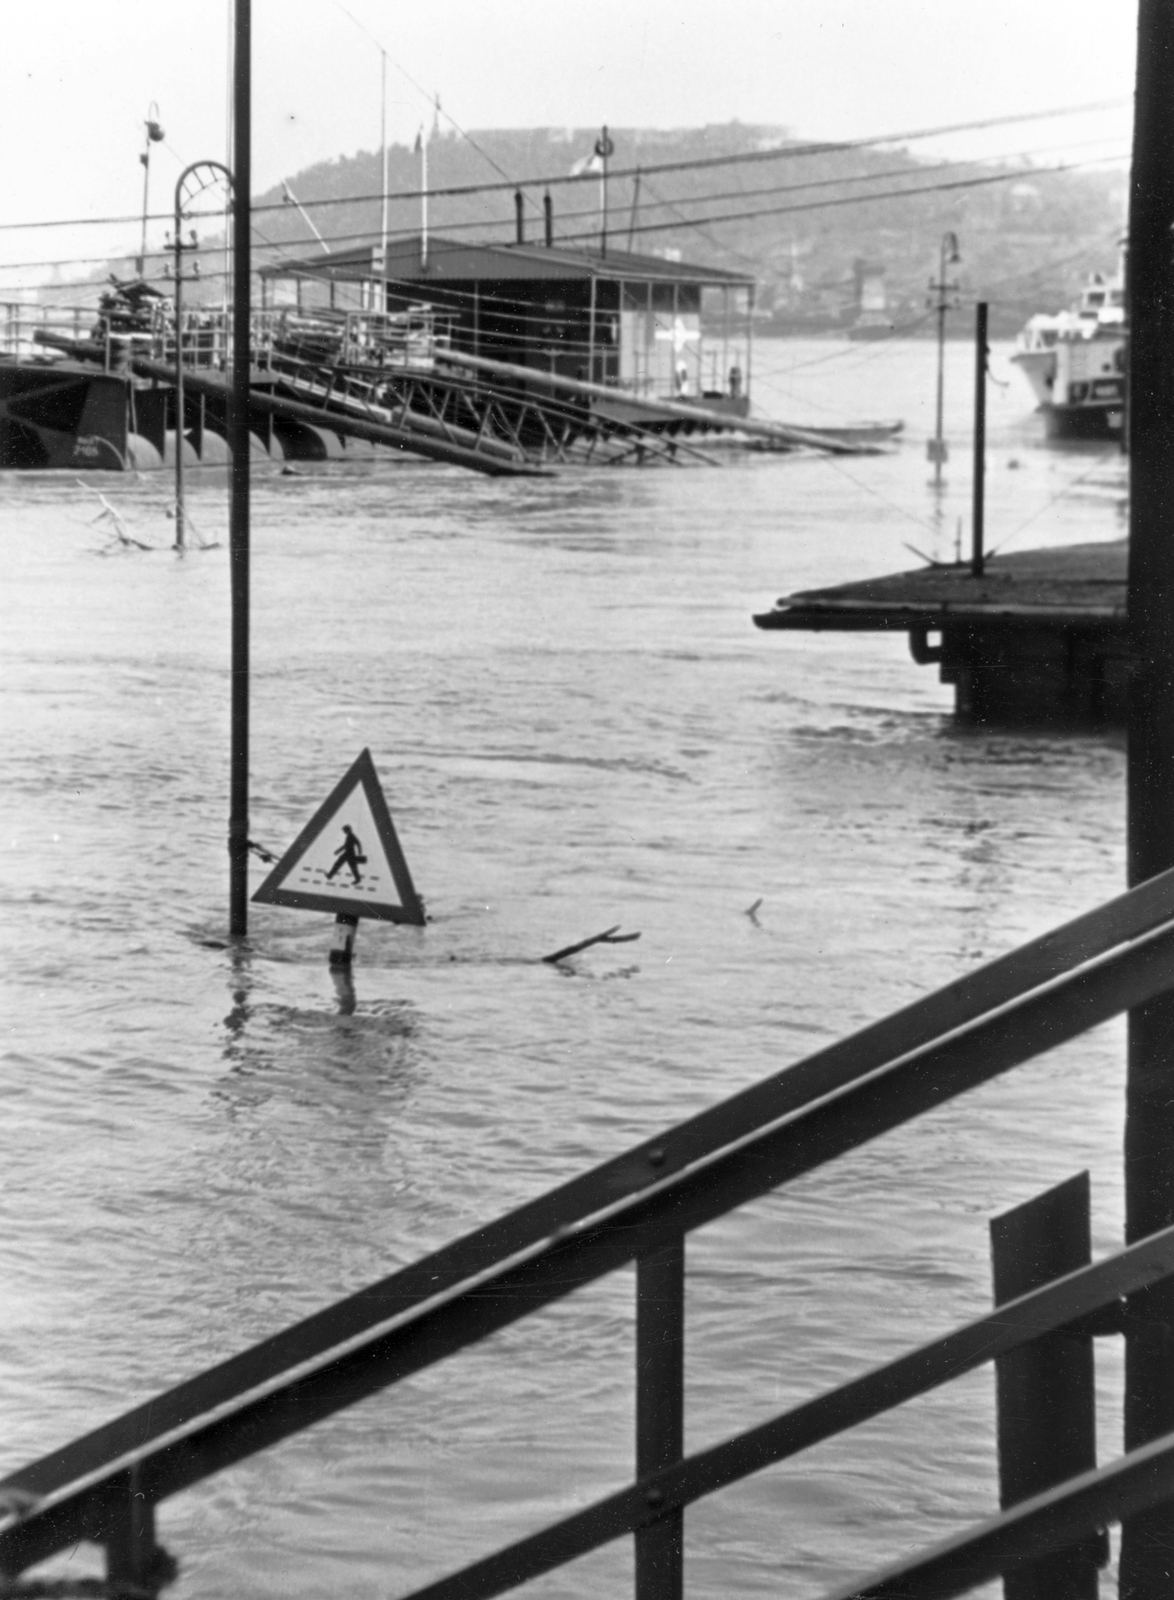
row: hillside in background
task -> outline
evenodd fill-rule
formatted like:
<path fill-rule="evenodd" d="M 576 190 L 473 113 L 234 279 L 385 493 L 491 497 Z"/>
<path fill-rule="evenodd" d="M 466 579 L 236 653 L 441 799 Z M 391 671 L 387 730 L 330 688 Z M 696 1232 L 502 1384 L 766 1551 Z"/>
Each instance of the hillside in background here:
<path fill-rule="evenodd" d="M 1092 271 L 1113 272 L 1117 265 L 1129 189 L 1124 169 L 1050 170 L 1026 161 L 967 164 L 930 161 L 906 149 L 803 146 L 783 128 L 737 124 L 667 131 L 612 129 L 609 238 L 613 246 L 754 273 L 761 332 L 814 332 L 847 325 L 856 316 L 854 264 L 883 269 L 888 313 L 902 333 L 932 332 L 936 321 L 926 308 L 946 231 L 958 235 L 962 256 L 958 269 L 963 308 L 980 298 L 990 301 L 992 334 L 1013 335 L 1031 314 L 1069 304 Z M 536 129 L 433 134 L 428 146 L 429 231 L 463 239 L 515 238 L 515 186 L 524 192 L 526 240 L 540 244 L 543 236 L 542 200 L 547 180 L 564 180 L 590 157 L 600 130 Z M 334 249 L 378 239 L 382 158 L 378 150 L 342 157 L 289 174 L 288 189 L 304 209 L 312 228 L 279 185 L 255 198 L 254 266 L 322 251 L 313 228 Z M 555 243 L 598 249 L 600 235 L 600 176 L 551 182 Z M 389 235 L 419 233 L 421 154 L 400 144 L 388 148 Z M 191 301 L 219 301 L 224 292 L 224 259 L 216 221 L 200 218 L 200 280 L 184 290 Z M 731 154 L 757 158 L 744 164 L 647 171 L 666 163 L 706 161 Z M 170 293 L 170 259 L 151 253 L 147 275 Z M 112 261 L 91 280 L 133 275 L 133 261 Z M 76 299 L 76 286 L 40 294 L 45 301 Z M 951 319 L 956 334 L 969 333 L 965 309 Z M 439 196 L 436 189 L 480 190 Z"/>
<path fill-rule="evenodd" d="M 733 124 L 690 130 L 613 129 L 612 171 L 753 152 L 779 154 L 743 165 L 643 174 L 609 181 L 609 235 L 615 246 L 649 252 L 679 252 L 685 260 L 755 272 L 759 308 L 780 331 L 816 326 L 848 307 L 856 260 L 883 266 L 890 313 L 911 331 L 928 324 L 926 300 L 943 232 L 958 234 L 963 260 L 959 271 L 965 300 L 989 299 L 993 332 L 1014 332 L 1033 311 L 1058 309 L 1074 298 L 1089 271 L 1113 271 L 1127 203 L 1127 174 L 1120 170 L 1048 171 L 1024 161 L 944 166 L 900 149 L 827 148 L 809 155 L 784 129 Z M 472 143 L 453 133 L 432 137 L 428 153 L 430 190 L 509 181 L 499 192 L 429 198 L 429 230 L 459 237 L 512 239 L 515 231 L 513 184 L 524 188 L 527 239 L 542 239 L 542 179 L 568 176 L 574 165 L 590 157 L 599 130 L 536 129 L 475 131 Z M 364 152 L 291 173 L 287 184 L 327 242 L 337 248 L 380 234 L 380 153 Z M 600 223 L 598 174 L 552 187 L 556 242 L 596 246 Z M 278 187 L 257 200 L 280 208 L 257 216 L 258 238 L 310 255 L 319 249 L 311 231 Z M 420 183 L 420 155 L 396 145 L 388 154 L 389 192 L 414 194 Z M 419 231 L 420 203 L 412 198 L 389 202 L 388 228 L 392 235 Z M 274 259 L 276 252 L 259 247 L 257 260 Z"/>

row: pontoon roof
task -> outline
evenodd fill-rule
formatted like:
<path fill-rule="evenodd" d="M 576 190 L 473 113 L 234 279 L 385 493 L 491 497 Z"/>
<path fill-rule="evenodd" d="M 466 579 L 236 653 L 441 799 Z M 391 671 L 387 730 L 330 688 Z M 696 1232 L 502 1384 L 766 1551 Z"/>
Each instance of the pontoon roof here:
<path fill-rule="evenodd" d="M 755 282 L 752 275 L 612 249 L 602 258 L 598 252 L 529 244 L 460 241 L 429 235 L 426 266 L 422 266 L 420 236 L 389 240 L 382 274 L 378 266 L 379 246 L 377 241 L 340 251 L 271 262 L 259 270 L 265 278 L 298 277 L 345 280 L 385 277 L 391 281 L 432 282 L 486 280 L 616 279 L 720 287 L 749 287 Z"/>

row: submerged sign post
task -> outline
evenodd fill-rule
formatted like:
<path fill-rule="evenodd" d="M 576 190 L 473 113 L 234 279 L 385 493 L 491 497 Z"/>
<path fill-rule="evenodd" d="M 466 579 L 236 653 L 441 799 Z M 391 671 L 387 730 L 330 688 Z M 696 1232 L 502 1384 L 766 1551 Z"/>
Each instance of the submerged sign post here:
<path fill-rule="evenodd" d="M 254 902 L 336 913 L 336 931 L 330 959 L 332 965 L 350 964 L 359 917 L 416 925 L 425 924 L 424 907 L 415 889 L 387 807 L 370 752 L 365 748 L 252 897 Z"/>

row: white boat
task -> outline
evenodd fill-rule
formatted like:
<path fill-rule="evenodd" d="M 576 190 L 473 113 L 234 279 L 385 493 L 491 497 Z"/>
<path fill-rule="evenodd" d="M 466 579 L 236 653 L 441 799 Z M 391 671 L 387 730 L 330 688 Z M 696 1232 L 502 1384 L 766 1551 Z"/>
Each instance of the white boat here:
<path fill-rule="evenodd" d="M 1017 348 L 1010 360 L 1022 370 L 1044 415 L 1049 438 L 1068 439 L 1120 437 L 1124 428 L 1126 363 L 1128 339 L 1123 271 L 1112 277 L 1093 273 L 1075 306 L 1056 314 L 1037 314 L 1030 319 L 1018 337 Z"/>

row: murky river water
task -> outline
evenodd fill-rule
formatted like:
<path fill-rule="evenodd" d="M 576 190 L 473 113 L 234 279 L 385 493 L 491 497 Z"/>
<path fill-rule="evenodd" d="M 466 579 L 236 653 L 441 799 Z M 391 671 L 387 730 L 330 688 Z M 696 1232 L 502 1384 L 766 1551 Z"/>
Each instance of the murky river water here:
<path fill-rule="evenodd" d="M 226 917 L 227 565 L 224 547 L 173 556 L 163 480 L 7 475 L 0 483 L 5 571 L 0 775 L 7 802 L 0 1463 L 7 1470 L 583 1168 L 1119 890 L 1123 880 L 1123 753 L 1116 737 L 963 734 L 950 725 L 950 695 L 896 638 L 764 635 L 749 620 L 782 592 L 915 564 L 904 544 L 946 555 L 969 504 L 970 348 L 950 346 L 947 382 L 954 457 L 936 521 L 925 458 L 935 355 L 929 342 L 876 347 L 796 342 L 760 346 L 756 398 L 765 411 L 797 421 L 904 416 L 906 441 L 890 456 L 844 460 L 742 458 L 723 467 L 579 473 L 504 485 L 421 463 L 257 478 L 254 505 L 253 838 L 282 849 L 364 745 L 370 745 L 431 923 L 424 931 L 363 926 L 350 1008 L 327 971 L 328 917 L 255 907 L 247 956 L 216 949 Z M 1121 1030 L 1093 1034 L 694 1237 L 688 1255 L 686 1448 L 708 1444 L 981 1311 L 989 1302 L 987 1219 L 1086 1165 L 1092 1168 L 1095 1249 L 1120 1241 Z M 394 1596 L 621 1483 L 632 1473 L 632 1279 L 626 1272 L 160 1508 L 161 1539 L 180 1557 L 179 1598 Z M 988 1370 L 689 1510 L 686 1583 L 691 1596 L 808 1596 L 994 1509 L 993 1380 Z M 996 350 L 987 527 L 1012 548 L 1121 534 L 1119 466 L 1110 452 L 1045 450 L 1026 389 Z M 627 1541 L 536 1586 L 559 1597 L 630 1593 Z M 224 541 L 224 475 L 193 476 L 192 511 L 203 539 Z M 640 942 L 588 951 L 562 972 L 536 958 L 618 922 Z M 1117 1452 L 1115 1349 L 1102 1341 L 1104 1452 Z M 99 490 L 151 551 L 109 554 Z M 84 1548 L 51 1570 L 97 1571 Z"/>

